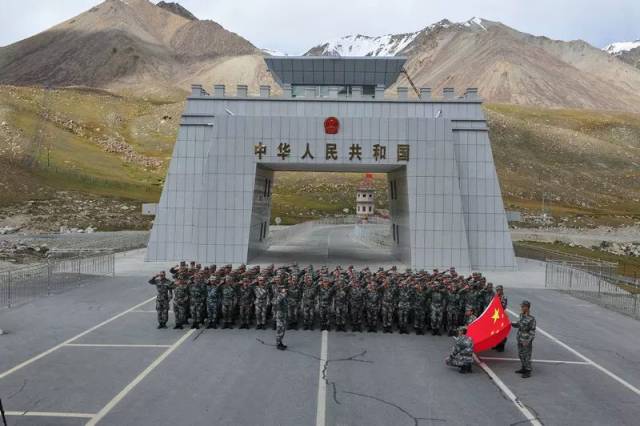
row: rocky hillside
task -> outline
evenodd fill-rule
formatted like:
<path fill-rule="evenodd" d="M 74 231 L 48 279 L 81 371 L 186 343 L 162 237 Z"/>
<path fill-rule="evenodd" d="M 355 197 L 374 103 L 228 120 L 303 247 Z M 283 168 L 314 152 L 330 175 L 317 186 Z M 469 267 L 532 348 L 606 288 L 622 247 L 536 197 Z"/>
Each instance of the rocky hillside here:
<path fill-rule="evenodd" d="M 0 84 L 53 86 L 58 87 L 80 86 L 107 89 L 121 93 L 151 94 L 166 97 L 182 97 L 191 83 L 218 74 L 222 83 L 230 79 L 239 68 L 250 69 L 241 74 L 249 84 L 257 85 L 257 81 L 268 79 L 259 51 L 247 40 L 212 21 L 198 20 L 178 5 L 166 4 L 157 6 L 147 0 L 108 0 L 85 12 L 37 35 L 0 49 Z"/>
<path fill-rule="evenodd" d="M 503 24 L 478 18 L 474 18 L 466 22 L 456 23 L 445 20 L 428 26 L 411 37 L 411 41 L 402 49 L 393 53 L 408 57 L 407 70 L 417 86 L 431 87 L 438 93 L 444 87 L 454 87 L 461 92 L 467 87 L 478 87 L 481 95 L 490 102 L 544 106 L 616 110 L 640 112 L 640 71 L 618 59 L 582 41 L 564 42 L 522 33 Z M 334 55 L 351 48 L 343 43 L 352 39 L 346 36 L 339 50 L 330 48 L 332 43 L 322 43 L 308 52 Z M 386 51 L 384 42 L 397 36 L 390 35 L 379 39 L 380 45 L 367 48 L 370 55 L 375 55 L 377 51 Z M 409 85 L 402 76 L 398 84 Z M 399 38 L 405 40 L 406 35 L 400 33 Z"/>

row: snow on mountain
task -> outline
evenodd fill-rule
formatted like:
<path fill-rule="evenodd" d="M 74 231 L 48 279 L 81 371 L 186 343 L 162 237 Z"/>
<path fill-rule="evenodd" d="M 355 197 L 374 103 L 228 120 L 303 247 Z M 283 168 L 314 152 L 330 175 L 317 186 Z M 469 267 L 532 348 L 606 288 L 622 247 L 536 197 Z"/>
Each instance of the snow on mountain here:
<path fill-rule="evenodd" d="M 419 33 L 415 33 L 397 34 L 389 34 L 375 37 L 363 35 L 349 35 L 328 41 L 318 46 L 322 51 L 314 54 L 329 56 L 394 56 L 412 42 Z"/>
<path fill-rule="evenodd" d="M 389 34 L 380 36 L 354 35 L 349 35 L 324 42 L 309 50 L 305 55 L 332 56 L 395 56 L 401 52 L 421 34 L 430 32 L 436 30 L 454 27 L 464 27 L 471 30 L 482 31 L 488 31 L 482 19 L 475 17 L 467 21 L 459 23 L 454 23 L 445 19 L 428 26 L 420 31 L 410 33 L 394 34 Z"/>
<path fill-rule="evenodd" d="M 264 48 L 260 50 L 265 54 L 271 56 L 289 56 L 289 54 L 275 49 L 272 49 Z"/>
<path fill-rule="evenodd" d="M 618 42 L 610 44 L 603 49 L 605 51 L 613 55 L 618 55 L 624 52 L 626 52 L 636 48 L 640 47 L 640 40 L 629 42 Z"/>

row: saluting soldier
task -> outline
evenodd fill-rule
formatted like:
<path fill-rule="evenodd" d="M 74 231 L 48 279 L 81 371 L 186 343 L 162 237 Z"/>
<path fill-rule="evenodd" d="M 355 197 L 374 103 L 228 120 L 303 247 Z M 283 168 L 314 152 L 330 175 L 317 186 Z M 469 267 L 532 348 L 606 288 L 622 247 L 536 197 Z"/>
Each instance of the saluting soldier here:
<path fill-rule="evenodd" d="M 304 330 L 313 330 L 314 317 L 315 309 L 315 303 L 316 299 L 317 289 L 313 281 L 312 273 L 307 273 L 304 277 L 304 283 L 302 297 Z"/>
<path fill-rule="evenodd" d="M 276 303 L 274 304 L 275 310 L 274 314 L 276 319 L 276 337 L 277 349 L 282 350 L 287 349 L 287 346 L 283 344 L 283 338 L 285 334 L 286 325 L 287 321 L 288 307 L 287 288 L 284 286 L 280 286 L 276 298 Z"/>
<path fill-rule="evenodd" d="M 382 317 L 383 333 L 392 333 L 393 329 L 393 318 L 396 302 L 396 288 L 392 284 L 390 278 L 385 278 L 382 288 L 382 296 L 381 300 L 382 310 Z"/>
<path fill-rule="evenodd" d="M 149 284 L 153 285 L 157 288 L 156 307 L 158 322 L 158 329 L 167 328 L 166 324 L 168 320 L 168 314 L 170 307 L 170 301 L 173 296 L 174 283 L 166 277 L 165 271 L 161 271 L 160 273 L 149 280 Z"/>
<path fill-rule="evenodd" d="M 189 290 L 187 281 L 183 279 L 179 278 L 176 281 L 176 285 L 174 291 L 173 305 L 175 320 L 176 323 L 174 329 L 182 329 L 183 325 L 187 323 L 187 313 L 189 309 Z"/>
<path fill-rule="evenodd" d="M 267 314 L 268 296 L 268 290 L 266 287 L 266 279 L 264 275 L 260 275 L 257 280 L 257 284 L 254 288 L 254 297 L 255 295 L 254 303 L 256 322 L 256 329 L 264 329 L 265 327 Z"/>
<path fill-rule="evenodd" d="M 354 273 L 354 277 L 351 282 L 349 302 L 350 318 L 352 329 L 354 331 L 362 331 L 362 322 L 365 303 L 365 289 L 361 285 L 358 278 L 356 278 Z"/>
<path fill-rule="evenodd" d="M 518 353 L 522 366 L 516 373 L 521 374 L 522 378 L 526 378 L 530 377 L 532 369 L 531 361 L 532 353 L 532 344 L 535 337 L 536 327 L 536 321 L 534 317 L 530 315 L 530 301 L 524 300 L 521 304 L 521 313 L 518 322 L 512 324 L 513 327 L 518 329 L 517 336 Z"/>

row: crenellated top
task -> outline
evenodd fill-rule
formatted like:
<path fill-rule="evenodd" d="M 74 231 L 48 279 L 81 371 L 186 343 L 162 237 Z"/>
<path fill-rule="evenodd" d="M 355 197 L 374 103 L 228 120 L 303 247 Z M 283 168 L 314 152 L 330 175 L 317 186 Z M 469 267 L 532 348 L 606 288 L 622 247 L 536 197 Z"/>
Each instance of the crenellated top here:
<path fill-rule="evenodd" d="M 456 96 L 455 89 L 450 87 L 443 88 L 441 98 L 432 97 L 432 89 L 427 87 L 420 88 L 418 94 L 410 97 L 410 88 L 400 85 L 396 89 L 396 96 L 391 96 L 385 89 L 384 85 L 377 85 L 372 94 L 364 94 L 361 86 L 353 86 L 348 94 L 341 93 L 341 86 L 328 86 L 326 91 L 321 91 L 315 86 L 306 86 L 296 92 L 290 84 L 282 84 L 282 95 L 274 96 L 270 85 L 260 85 L 259 90 L 259 96 L 249 95 L 248 85 L 237 85 L 234 95 L 228 93 L 225 85 L 219 84 L 214 85 L 212 96 L 199 84 L 192 85 L 191 98 L 199 98 L 206 97 L 232 99 L 244 98 L 249 99 L 307 100 L 372 101 L 428 102 L 471 102 L 478 103 L 482 102 L 477 88 L 467 88 L 463 94 Z"/>

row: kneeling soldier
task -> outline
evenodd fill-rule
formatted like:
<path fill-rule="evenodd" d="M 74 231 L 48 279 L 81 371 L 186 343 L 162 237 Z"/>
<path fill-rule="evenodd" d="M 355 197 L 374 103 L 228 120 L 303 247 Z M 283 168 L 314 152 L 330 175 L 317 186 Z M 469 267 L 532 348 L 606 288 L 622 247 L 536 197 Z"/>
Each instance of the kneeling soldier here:
<path fill-rule="evenodd" d="M 473 353 L 473 342 L 471 338 L 466 335 L 467 331 L 467 326 L 462 326 L 458 328 L 458 337 L 455 338 L 455 343 L 451 353 L 448 358 L 446 358 L 445 363 L 450 366 L 459 367 L 459 373 L 472 373 Z"/>

